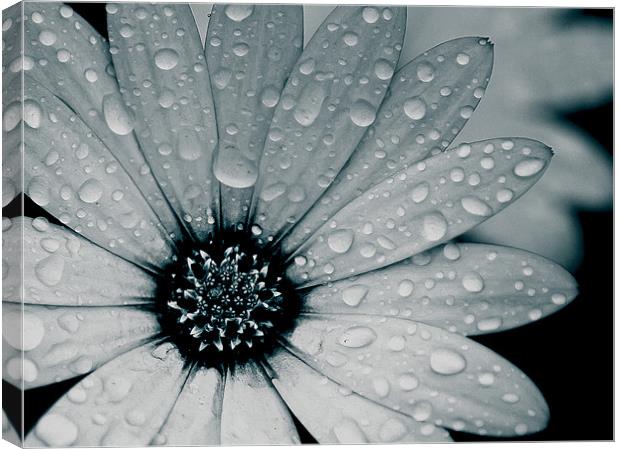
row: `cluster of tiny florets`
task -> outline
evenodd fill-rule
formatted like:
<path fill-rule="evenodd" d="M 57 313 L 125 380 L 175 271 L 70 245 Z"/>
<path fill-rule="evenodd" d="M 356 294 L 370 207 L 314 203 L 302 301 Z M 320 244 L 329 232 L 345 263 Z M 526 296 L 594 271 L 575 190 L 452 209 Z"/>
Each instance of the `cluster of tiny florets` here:
<path fill-rule="evenodd" d="M 258 344 L 262 343 L 273 328 L 284 307 L 284 297 L 278 288 L 281 278 L 270 276 L 269 265 L 263 262 L 255 255 L 249 255 L 242 251 L 238 244 L 225 249 L 222 256 L 218 260 L 202 249 L 193 250 L 178 260 L 174 271 L 169 274 L 172 288 L 167 303 L 169 313 L 175 314 L 175 320 L 180 331 L 193 338 L 189 339 L 200 354 L 204 351 L 229 352 L 247 350 Z"/>

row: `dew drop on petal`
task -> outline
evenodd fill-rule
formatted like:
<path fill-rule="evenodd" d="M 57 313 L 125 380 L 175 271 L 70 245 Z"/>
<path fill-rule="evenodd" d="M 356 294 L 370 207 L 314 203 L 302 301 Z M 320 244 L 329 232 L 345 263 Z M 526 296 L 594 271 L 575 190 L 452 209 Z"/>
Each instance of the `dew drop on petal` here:
<path fill-rule="evenodd" d="M 398 383 L 401 389 L 405 391 L 409 391 L 417 388 L 419 384 L 419 380 L 412 374 L 407 373 L 400 376 L 398 380 Z"/>
<path fill-rule="evenodd" d="M 477 327 L 479 331 L 487 332 L 496 331 L 501 327 L 502 323 L 502 317 L 490 317 L 481 320 L 477 322 Z"/>
<path fill-rule="evenodd" d="M 103 194 L 104 189 L 102 183 L 95 179 L 89 179 L 83 183 L 80 187 L 78 191 L 78 195 L 83 202 L 88 203 L 95 203 L 100 200 Z"/>
<path fill-rule="evenodd" d="M 448 224 L 444 216 L 439 212 L 435 212 L 425 216 L 423 219 L 422 228 L 422 234 L 425 239 L 429 241 L 434 242 L 441 240 L 446 235 L 448 228 Z"/>
<path fill-rule="evenodd" d="M 394 69 L 392 64 L 388 60 L 380 58 L 375 63 L 374 71 L 376 76 L 381 80 L 387 80 L 391 79 L 394 73 Z"/>
<path fill-rule="evenodd" d="M 412 412 L 412 416 L 417 422 L 426 421 L 431 415 L 433 410 L 432 406 L 429 402 L 425 401 L 418 401 L 414 406 Z"/>
<path fill-rule="evenodd" d="M 371 24 L 376 23 L 379 18 L 379 13 L 377 9 L 373 7 L 365 7 L 362 12 L 362 16 L 364 21 L 369 24 Z"/>
<path fill-rule="evenodd" d="M 344 230 L 337 230 L 333 232 L 328 236 L 327 241 L 329 248 L 333 251 L 340 254 L 346 253 L 351 247 L 353 242 L 354 236 L 353 231 L 346 229 Z"/>
<path fill-rule="evenodd" d="M 352 326 L 342 333 L 338 340 L 339 344 L 345 347 L 352 348 L 359 348 L 367 346 L 374 342 L 378 335 L 371 329 L 365 326 Z"/>
<path fill-rule="evenodd" d="M 102 105 L 105 121 L 109 128 L 115 133 L 119 135 L 126 135 L 132 132 L 134 128 L 133 118 L 128 110 L 126 109 L 119 96 L 113 94 L 109 94 L 103 97 Z"/>
<path fill-rule="evenodd" d="M 476 293 L 482 291 L 484 288 L 484 282 L 482 278 L 478 273 L 473 272 L 467 274 L 463 276 L 462 280 L 462 284 L 465 289 L 469 292 Z"/>
<path fill-rule="evenodd" d="M 358 126 L 363 127 L 368 127 L 375 121 L 376 115 L 375 109 L 373 105 L 364 100 L 360 100 L 355 101 L 351 106 L 350 111 L 350 117 L 352 122 Z"/>
<path fill-rule="evenodd" d="M 403 105 L 403 109 L 405 113 L 410 119 L 415 120 L 419 120 L 425 117 L 426 113 L 426 104 L 423 99 L 418 97 L 414 97 L 406 100 Z"/>
<path fill-rule="evenodd" d="M 155 65 L 159 68 L 163 70 L 170 70 L 177 66 L 179 60 L 179 56 L 177 52 L 173 49 L 167 48 L 162 48 L 157 51 L 154 56 L 155 60 Z"/>
<path fill-rule="evenodd" d="M 480 199 L 476 197 L 472 196 L 466 196 L 461 199 L 461 204 L 464 209 L 469 213 L 476 216 L 489 216 L 493 214 L 492 208 L 486 203 Z"/>
<path fill-rule="evenodd" d="M 435 69 L 429 62 L 423 62 L 418 65 L 417 70 L 417 76 L 420 81 L 425 82 L 429 82 L 433 80 L 435 75 Z"/>
<path fill-rule="evenodd" d="M 414 284 L 411 280 L 407 279 L 405 279 L 400 282 L 397 289 L 398 294 L 402 297 L 406 297 L 410 296 L 413 292 L 414 288 Z"/>
<path fill-rule="evenodd" d="M 45 46 L 53 46 L 57 39 L 57 36 L 53 31 L 49 30 L 43 30 L 38 34 L 38 39 L 41 44 Z"/>
<path fill-rule="evenodd" d="M 463 371 L 466 367 L 466 362 L 463 356 L 454 350 L 443 348 L 439 348 L 432 351 L 430 358 L 430 365 L 432 370 L 438 374 L 447 375 L 454 375 Z"/>
<path fill-rule="evenodd" d="M 514 168 L 514 172 L 516 176 L 523 177 L 530 177 L 535 175 L 543 169 L 545 165 L 545 161 L 541 159 L 535 158 L 528 158 L 523 160 L 516 164 Z"/>
<path fill-rule="evenodd" d="M 357 307 L 366 296 L 368 292 L 368 287 L 361 285 L 352 285 L 342 290 L 342 299 L 344 303 L 351 307 Z"/>
<path fill-rule="evenodd" d="M 399 441 L 401 439 L 407 434 L 408 430 L 407 426 L 400 420 L 395 418 L 389 418 L 386 422 L 382 424 L 379 430 L 379 436 L 380 440 L 387 443 Z"/>
<path fill-rule="evenodd" d="M 71 445 L 77 440 L 78 434 L 78 428 L 75 423 L 70 420 L 66 417 L 62 415 L 53 413 L 46 414 L 40 419 L 35 428 L 35 433 L 37 437 L 47 445 L 51 447 L 67 447 Z"/>
<path fill-rule="evenodd" d="M 246 157 L 234 146 L 228 146 L 218 151 L 214 165 L 214 173 L 216 177 L 222 184 L 235 188 L 248 188 L 255 184 L 258 177 L 258 169 L 255 163 Z"/>
<path fill-rule="evenodd" d="M 254 9 L 254 5 L 244 5 L 240 4 L 238 5 L 229 5 L 225 7 L 225 15 L 231 20 L 237 22 L 241 22 L 252 14 Z"/>
<path fill-rule="evenodd" d="M 64 270 L 64 258 L 58 255 L 50 255 L 37 263 L 35 267 L 35 274 L 42 283 L 47 286 L 54 286 L 60 284 Z"/>
<path fill-rule="evenodd" d="M 367 443 L 368 441 L 364 433 L 356 422 L 348 418 L 346 418 L 332 428 L 333 432 L 337 439 L 339 443 L 352 444 L 358 444 Z"/>

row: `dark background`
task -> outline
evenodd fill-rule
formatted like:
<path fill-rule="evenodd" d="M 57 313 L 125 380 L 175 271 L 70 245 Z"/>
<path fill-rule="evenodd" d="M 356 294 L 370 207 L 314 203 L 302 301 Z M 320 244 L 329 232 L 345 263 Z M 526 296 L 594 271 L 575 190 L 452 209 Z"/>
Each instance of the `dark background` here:
<path fill-rule="evenodd" d="M 514 440 L 612 440 L 613 436 L 613 219 L 612 211 L 590 212 L 575 210 L 583 227 L 585 252 L 583 263 L 575 274 L 580 290 L 579 296 L 563 310 L 545 319 L 514 330 L 474 338 L 479 342 L 500 354 L 523 370 L 541 390 L 550 407 L 551 419 L 547 428 L 539 433 L 522 437 Z M 557 110 L 558 116 L 589 132 L 613 155 L 613 107 L 611 91 L 609 101 L 593 109 L 573 111 Z M 50 386 L 25 391 L 24 426 L 27 433 L 45 411 L 82 376 Z M 69 3 L 78 13 L 92 24 L 102 35 L 107 36 L 104 3 Z M 4 407 L 11 421 L 19 428 L 19 390 L 3 382 Z M 603 26 L 612 26 L 614 12 L 610 9 L 571 10 L 569 20 L 598 19 Z M 47 216 L 52 223 L 57 221 L 25 197 L 25 216 Z M 493 439 L 457 432 L 450 432 L 456 441 L 490 441 Z M 3 209 L 3 216 L 16 216 L 20 214 L 18 199 Z M 316 442 L 299 424 L 303 442 Z"/>

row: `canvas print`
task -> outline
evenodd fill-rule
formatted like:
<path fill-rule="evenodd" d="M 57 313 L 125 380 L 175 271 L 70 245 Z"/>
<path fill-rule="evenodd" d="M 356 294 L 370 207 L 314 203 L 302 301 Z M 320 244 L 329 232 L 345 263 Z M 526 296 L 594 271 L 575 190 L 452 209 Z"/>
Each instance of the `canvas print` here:
<path fill-rule="evenodd" d="M 3 10 L 2 319 L 3 438 L 23 447 L 109 447 L 401 443 L 515 440 L 612 440 L 611 128 L 613 19 L 611 9 L 419 7 L 408 5 L 357 5 L 157 3 L 70 3 L 25 1 Z"/>

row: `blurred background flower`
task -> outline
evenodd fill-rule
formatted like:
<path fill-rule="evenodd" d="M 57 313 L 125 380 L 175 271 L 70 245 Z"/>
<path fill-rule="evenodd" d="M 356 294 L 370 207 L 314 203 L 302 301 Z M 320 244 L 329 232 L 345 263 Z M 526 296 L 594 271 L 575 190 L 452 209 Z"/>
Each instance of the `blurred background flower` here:
<path fill-rule="evenodd" d="M 447 40 L 464 36 L 486 36 L 495 42 L 495 60 L 493 72 L 485 97 L 455 142 L 474 141 L 482 136 L 530 136 L 554 148 L 555 156 L 545 177 L 516 204 L 479 226 L 466 236 L 469 240 L 497 243 L 529 250 L 547 257 L 575 272 L 583 257 L 583 235 L 576 211 L 612 209 L 612 170 L 611 157 L 596 139 L 567 120 L 566 115 L 578 110 L 596 107 L 611 100 L 613 79 L 613 32 L 611 23 L 575 10 L 548 8 L 416 7 L 409 7 L 407 30 L 400 60 L 401 66 L 428 49 Z M 306 40 L 330 11 L 330 6 L 306 6 L 305 11 Z"/>

